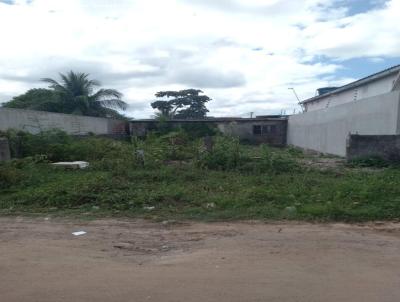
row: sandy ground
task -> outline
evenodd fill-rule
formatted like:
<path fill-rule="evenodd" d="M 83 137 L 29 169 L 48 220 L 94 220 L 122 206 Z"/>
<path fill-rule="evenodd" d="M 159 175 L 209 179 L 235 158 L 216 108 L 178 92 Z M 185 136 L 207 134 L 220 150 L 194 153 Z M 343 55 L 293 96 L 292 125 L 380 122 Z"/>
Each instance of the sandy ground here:
<path fill-rule="evenodd" d="M 87 222 L 67 220 L 16 218 L 0 218 L 0 301 L 4 302 L 111 301 L 230 301 L 294 301 L 299 302 L 326 301 L 380 301 L 400 301 L 400 225 L 379 223 L 360 225 L 331 224 L 325 225 L 316 225 L 300 223 L 190 223 L 153 223 L 141 220 L 124 221 L 116 220 L 102 220 Z M 75 237 L 71 232 L 83 230 L 88 234 Z"/>

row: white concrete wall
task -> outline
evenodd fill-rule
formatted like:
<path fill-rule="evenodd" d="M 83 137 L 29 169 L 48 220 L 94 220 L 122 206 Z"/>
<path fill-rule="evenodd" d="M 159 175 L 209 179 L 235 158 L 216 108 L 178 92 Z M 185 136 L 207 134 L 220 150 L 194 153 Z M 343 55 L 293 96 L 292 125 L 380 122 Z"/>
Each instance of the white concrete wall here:
<path fill-rule="evenodd" d="M 352 89 L 340 92 L 332 95 L 328 95 L 317 100 L 309 103 L 305 104 L 306 110 L 308 112 L 327 108 L 332 107 L 351 102 L 360 101 L 364 99 L 376 96 L 387 93 L 391 91 L 394 83 L 397 78 L 398 74 L 394 72 L 394 74 L 388 76 Z"/>
<path fill-rule="evenodd" d="M 86 134 L 91 132 L 95 134 L 110 134 L 110 122 L 116 121 L 111 119 L 90 117 L 66 114 L 62 114 L 39 111 L 26 110 L 18 109 L 0 108 L 0 130 L 4 131 L 10 129 L 23 130 L 34 134 L 44 130 L 56 129 L 60 129 L 70 134 L 77 135 Z"/>
<path fill-rule="evenodd" d="M 372 135 L 382 135 L 399 134 L 399 113 L 400 91 L 392 92 L 354 102 L 348 103 L 325 109 L 308 112 L 301 114 L 290 116 L 288 124 L 288 144 L 325 153 L 342 156 L 346 156 L 346 140 L 349 133 L 355 134 Z"/>

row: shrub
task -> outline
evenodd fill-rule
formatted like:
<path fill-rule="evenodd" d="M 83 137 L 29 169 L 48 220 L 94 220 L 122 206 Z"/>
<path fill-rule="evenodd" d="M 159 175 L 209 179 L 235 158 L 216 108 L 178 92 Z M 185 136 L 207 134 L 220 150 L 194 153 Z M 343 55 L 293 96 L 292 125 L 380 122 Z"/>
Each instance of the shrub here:
<path fill-rule="evenodd" d="M 124 159 L 133 158 L 133 150 L 132 146 L 128 143 L 106 138 L 90 137 L 88 138 L 74 139 L 71 144 L 64 146 L 68 154 L 64 159 L 71 160 L 83 160 L 94 161 L 108 159 Z"/>
<path fill-rule="evenodd" d="M 289 153 L 282 150 L 276 151 L 272 151 L 269 147 L 265 145 L 261 145 L 261 156 L 256 159 L 252 157 L 251 161 L 244 162 L 240 167 L 240 171 L 244 172 L 261 173 L 265 173 L 267 172 L 276 174 L 283 173 L 287 173 L 299 171 L 300 167 L 296 160 Z"/>
<path fill-rule="evenodd" d="M 155 127 L 154 133 L 161 136 L 168 134 L 171 132 L 183 132 L 189 137 L 193 139 L 201 138 L 207 136 L 216 136 L 219 132 L 216 126 L 206 123 L 189 122 L 183 123 L 179 126 L 173 125 L 167 122 L 167 118 L 166 120 L 165 117 L 161 117 Z"/>
<path fill-rule="evenodd" d="M 367 156 L 363 157 L 359 157 L 352 160 L 347 163 L 351 167 L 373 167 L 380 168 L 387 167 L 391 164 L 388 161 L 379 156 Z"/>
<path fill-rule="evenodd" d="M 301 149 L 297 147 L 289 146 L 286 148 L 286 152 L 290 155 L 294 157 L 301 158 L 305 157 L 304 156 L 304 153 L 302 149 Z"/>
<path fill-rule="evenodd" d="M 23 176 L 22 172 L 11 164 L 1 164 L 0 167 L 0 189 L 7 189 L 12 186 L 17 184 L 22 180 Z"/>
<path fill-rule="evenodd" d="M 197 165 L 201 167 L 206 168 L 218 170 L 228 170 L 237 168 L 244 159 L 240 151 L 240 146 L 239 139 L 232 137 L 216 136 L 214 141 L 214 145 L 212 151 L 199 150 L 197 160 Z"/>
<path fill-rule="evenodd" d="M 218 134 L 219 132 L 216 126 L 205 123 L 187 123 L 182 125 L 182 127 L 183 131 L 193 139 L 200 138 L 207 136 L 214 136 Z"/>
<path fill-rule="evenodd" d="M 133 146 L 134 152 L 143 151 L 144 153 L 144 161 L 146 166 L 158 165 L 167 161 L 185 161 L 193 158 L 195 154 L 195 144 L 188 135 L 184 131 L 180 130 L 180 131 L 173 132 L 160 136 L 156 133 L 152 133 L 147 136 L 145 140 L 134 139 Z"/>
<path fill-rule="evenodd" d="M 26 132 L 10 130 L 5 133 L 10 142 L 11 156 L 19 158 L 41 154 L 45 154 L 50 160 L 57 160 L 66 157 L 68 153 L 64 146 L 68 145 L 72 142 L 72 138 L 64 132 L 59 130 L 55 130 L 45 131 L 35 135 Z"/>
<path fill-rule="evenodd" d="M 96 161 L 106 159 L 122 159 L 133 158 L 133 149 L 129 143 L 106 138 L 101 138 L 92 136 L 81 138 L 71 136 L 64 132 L 59 130 L 52 130 L 39 133 L 36 135 L 20 131 L 8 131 L 6 134 L 10 142 L 12 156 L 20 158 L 44 155 L 49 161 L 68 161 L 79 160 Z"/>

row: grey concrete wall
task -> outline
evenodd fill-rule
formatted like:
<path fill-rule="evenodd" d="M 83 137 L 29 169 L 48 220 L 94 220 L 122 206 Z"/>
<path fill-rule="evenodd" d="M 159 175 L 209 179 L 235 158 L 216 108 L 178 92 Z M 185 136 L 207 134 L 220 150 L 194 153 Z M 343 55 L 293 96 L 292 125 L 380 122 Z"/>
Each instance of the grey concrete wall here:
<path fill-rule="evenodd" d="M 301 114 L 290 116 L 288 123 L 288 144 L 320 152 L 342 156 L 346 156 L 346 140 L 349 134 L 376 135 L 392 135 L 399 134 L 399 113 L 400 91 L 393 92 L 370 98 L 337 106 L 331 108 L 318 110 Z"/>
<path fill-rule="evenodd" d="M 400 161 L 400 135 L 350 135 L 348 139 L 347 150 L 347 159 L 349 160 L 366 157 L 377 156 L 390 161 Z"/>
<path fill-rule="evenodd" d="M 54 129 L 59 129 L 73 135 L 84 135 L 89 133 L 98 134 L 121 134 L 125 133 L 126 122 L 117 120 L 66 114 L 53 113 L 41 111 L 37 111 L 17 109 L 0 108 L 0 130 L 5 131 L 9 129 L 23 130 L 34 134 L 42 131 Z"/>

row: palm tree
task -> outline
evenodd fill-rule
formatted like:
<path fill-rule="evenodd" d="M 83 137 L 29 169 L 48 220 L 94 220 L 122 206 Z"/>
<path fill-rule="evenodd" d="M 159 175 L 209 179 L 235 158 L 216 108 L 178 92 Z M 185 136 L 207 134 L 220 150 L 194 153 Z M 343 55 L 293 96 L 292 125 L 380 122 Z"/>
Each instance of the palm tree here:
<path fill-rule="evenodd" d="M 63 104 L 63 111 L 66 113 L 70 113 L 84 115 L 104 117 L 118 117 L 122 116 L 115 110 L 118 109 L 125 110 L 127 106 L 125 102 L 121 100 L 122 95 L 119 91 L 112 89 L 99 89 L 95 92 L 96 87 L 100 86 L 100 83 L 96 80 L 89 79 L 89 74 L 83 73 L 76 73 L 72 71 L 66 74 L 60 74 L 61 82 L 60 82 L 50 78 L 43 78 L 42 81 L 49 83 L 52 90 L 60 96 Z"/>

